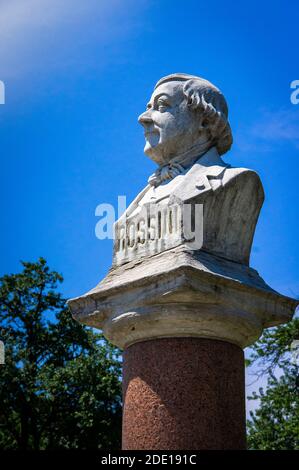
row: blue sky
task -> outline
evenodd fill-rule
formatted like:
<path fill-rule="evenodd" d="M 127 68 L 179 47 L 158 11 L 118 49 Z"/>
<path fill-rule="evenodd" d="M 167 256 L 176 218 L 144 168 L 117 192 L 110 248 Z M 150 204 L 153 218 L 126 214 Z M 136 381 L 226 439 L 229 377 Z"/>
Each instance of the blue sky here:
<path fill-rule="evenodd" d="M 143 132 L 136 119 L 144 109 L 154 84 L 162 76 L 177 71 L 203 76 L 217 85 L 227 97 L 235 143 L 224 159 L 233 165 L 253 168 L 262 176 L 266 197 L 257 228 L 250 262 L 272 287 L 287 295 L 299 296 L 298 210 L 299 138 L 299 105 L 292 105 L 290 83 L 299 78 L 297 45 L 298 41 L 298 1 L 214 1 L 140 0 L 0 0 L 0 78 L 6 86 L 6 105 L 0 105 L 0 153 L 2 162 L 1 193 L 2 206 L 1 255 L 1 274 L 19 270 L 19 260 L 34 260 L 43 255 L 52 268 L 62 272 L 65 278 L 63 290 L 66 297 L 77 296 L 92 288 L 106 273 L 111 264 L 112 244 L 110 240 L 99 241 L 95 236 L 95 207 L 102 202 L 116 204 L 118 195 L 126 195 L 128 202 L 143 188 L 155 165 L 143 155 Z"/>

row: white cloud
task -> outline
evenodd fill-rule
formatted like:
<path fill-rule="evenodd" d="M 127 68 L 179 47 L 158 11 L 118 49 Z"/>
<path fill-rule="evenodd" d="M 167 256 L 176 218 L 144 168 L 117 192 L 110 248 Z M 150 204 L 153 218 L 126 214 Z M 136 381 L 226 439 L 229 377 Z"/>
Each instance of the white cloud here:
<path fill-rule="evenodd" d="M 103 44 L 108 40 L 114 40 L 126 34 L 132 27 L 134 15 L 140 11 L 141 7 L 145 4 L 144 0 L 49 0 L 0 0 L 0 69 L 5 78 L 17 78 L 29 71 L 42 69 L 44 65 L 48 67 L 59 64 L 63 65 L 65 60 L 70 62 L 77 61 L 79 57 L 78 50 L 90 42 L 92 47 Z"/>
<path fill-rule="evenodd" d="M 236 147 L 243 151 L 249 151 L 256 150 L 264 152 L 269 152 L 273 150 L 274 146 L 281 144 L 289 143 L 299 149 L 299 104 L 297 108 L 295 105 L 292 109 L 282 109 L 274 111 L 265 110 L 261 110 L 259 116 L 256 121 L 247 127 L 243 127 L 237 130 L 235 139 Z"/>
<path fill-rule="evenodd" d="M 90 0 L 86 1 L 78 0 L 3 0 L 0 3 L 0 39 L 11 39 L 27 41 L 29 36 L 24 36 L 24 33 L 28 33 L 32 37 L 36 31 L 44 28 L 48 28 L 54 25 L 67 25 L 76 22 L 81 21 L 85 15 L 92 13 L 96 15 L 106 15 L 116 11 L 122 7 L 122 0 Z"/>

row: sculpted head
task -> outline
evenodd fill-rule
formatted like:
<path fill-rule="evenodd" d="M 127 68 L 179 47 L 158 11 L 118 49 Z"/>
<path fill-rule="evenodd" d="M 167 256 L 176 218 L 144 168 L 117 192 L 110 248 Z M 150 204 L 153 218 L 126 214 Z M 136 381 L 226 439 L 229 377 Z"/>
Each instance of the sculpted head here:
<path fill-rule="evenodd" d="M 230 126 L 228 122 L 228 108 L 224 97 L 218 88 L 211 83 L 199 77 L 185 74 L 174 74 L 162 78 L 157 83 L 146 110 L 138 119 L 144 130 L 146 143 L 144 149 L 145 154 L 159 165 L 163 166 L 177 156 L 186 152 L 196 145 L 202 146 L 206 151 L 213 146 L 217 147 L 218 152 L 221 156 L 230 149 L 232 142 L 232 136 Z"/>

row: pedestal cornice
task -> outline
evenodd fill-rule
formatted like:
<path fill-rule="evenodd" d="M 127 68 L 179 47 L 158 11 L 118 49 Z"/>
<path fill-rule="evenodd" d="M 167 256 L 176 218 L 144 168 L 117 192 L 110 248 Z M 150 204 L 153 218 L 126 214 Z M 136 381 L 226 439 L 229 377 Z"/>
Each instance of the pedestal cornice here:
<path fill-rule="evenodd" d="M 132 262 L 111 270 L 105 278 L 97 287 L 86 294 L 69 301 L 70 308 L 75 319 L 87 325 L 101 329 L 106 337 L 114 344 L 123 349 L 137 342 L 158 338 L 175 337 L 195 337 L 215 339 L 229 342 L 244 348 L 258 339 L 264 329 L 290 320 L 299 301 L 281 295 L 269 287 L 254 269 L 201 251 L 196 252 L 184 247 L 179 247 L 137 262 Z"/>

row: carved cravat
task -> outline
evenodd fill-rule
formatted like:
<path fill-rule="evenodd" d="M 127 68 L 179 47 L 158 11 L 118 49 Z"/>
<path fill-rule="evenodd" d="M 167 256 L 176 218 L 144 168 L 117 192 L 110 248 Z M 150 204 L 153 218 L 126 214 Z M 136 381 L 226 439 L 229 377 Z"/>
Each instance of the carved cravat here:
<path fill-rule="evenodd" d="M 172 179 L 190 167 L 197 160 L 204 154 L 205 154 L 211 146 L 207 141 L 202 143 L 195 145 L 188 150 L 182 154 L 175 157 L 171 159 L 169 163 L 159 168 L 149 177 L 148 182 L 150 185 L 156 187 L 168 180 Z"/>

